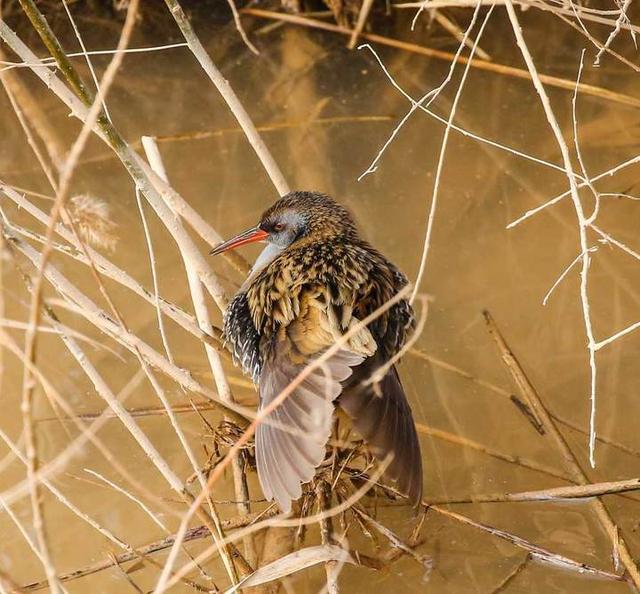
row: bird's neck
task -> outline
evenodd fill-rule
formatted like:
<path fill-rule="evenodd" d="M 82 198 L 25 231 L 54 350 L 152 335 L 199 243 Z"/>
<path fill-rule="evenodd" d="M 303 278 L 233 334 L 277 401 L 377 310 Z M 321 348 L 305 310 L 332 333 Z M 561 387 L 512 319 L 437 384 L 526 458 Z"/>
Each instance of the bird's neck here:
<path fill-rule="evenodd" d="M 261 271 L 265 268 L 285 250 L 283 248 L 269 242 L 259 255 L 254 264 L 248 276 L 242 285 L 241 290 L 246 290 Z"/>

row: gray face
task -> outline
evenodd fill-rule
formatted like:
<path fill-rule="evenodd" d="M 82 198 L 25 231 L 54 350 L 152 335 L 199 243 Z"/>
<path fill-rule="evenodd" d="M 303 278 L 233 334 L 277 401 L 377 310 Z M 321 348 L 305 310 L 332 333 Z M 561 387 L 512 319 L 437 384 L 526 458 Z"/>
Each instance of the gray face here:
<path fill-rule="evenodd" d="M 306 222 L 304 217 L 300 213 L 290 210 L 275 214 L 260 223 L 260 228 L 269 233 L 267 241 L 281 249 L 286 248 L 297 239 L 304 234 L 306 227 Z"/>

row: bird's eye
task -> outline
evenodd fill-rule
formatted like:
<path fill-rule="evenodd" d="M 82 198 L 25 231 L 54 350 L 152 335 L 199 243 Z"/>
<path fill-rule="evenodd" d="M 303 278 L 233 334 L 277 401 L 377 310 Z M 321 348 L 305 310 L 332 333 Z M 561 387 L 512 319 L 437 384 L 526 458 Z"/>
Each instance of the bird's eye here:
<path fill-rule="evenodd" d="M 279 222 L 274 224 L 273 229 L 276 232 L 280 232 L 284 230 L 285 226 L 283 223 Z"/>

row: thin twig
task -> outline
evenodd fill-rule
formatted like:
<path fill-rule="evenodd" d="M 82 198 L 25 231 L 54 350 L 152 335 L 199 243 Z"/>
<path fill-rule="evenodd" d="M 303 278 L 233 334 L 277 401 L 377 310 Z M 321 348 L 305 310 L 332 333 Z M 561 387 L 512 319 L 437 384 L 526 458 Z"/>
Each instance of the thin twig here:
<path fill-rule="evenodd" d="M 434 180 L 430 205 L 428 213 L 427 223 L 419 267 L 411 296 L 410 302 L 414 301 L 419 290 L 426 268 L 427 261 L 434 224 L 441 180 L 447 146 L 451 127 L 468 73 L 471 66 L 476 48 L 493 11 L 492 6 L 485 15 L 471 50 L 453 101 L 449 116 L 442 140 Z M 473 14 L 473 18 L 465 34 L 465 39 L 472 29 L 480 7 L 479 3 Z"/>

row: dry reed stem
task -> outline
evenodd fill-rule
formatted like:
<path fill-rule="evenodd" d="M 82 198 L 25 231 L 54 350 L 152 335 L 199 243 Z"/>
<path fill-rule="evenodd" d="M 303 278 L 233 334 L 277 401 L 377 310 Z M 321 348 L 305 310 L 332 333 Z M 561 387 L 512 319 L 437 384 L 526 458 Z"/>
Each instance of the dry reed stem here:
<path fill-rule="evenodd" d="M 619 10 L 609 13 L 592 9 L 584 5 L 580 6 L 572 2 L 565 3 L 565 6 L 553 5 L 544 1 L 528 0 L 515 0 L 514 4 L 518 5 L 524 10 L 530 7 L 543 11 L 550 12 L 559 17 L 563 15 L 568 16 L 577 16 L 579 19 L 615 27 L 617 21 L 600 15 L 605 14 L 619 14 Z M 430 8 L 440 8 L 471 7 L 475 6 L 475 0 L 431 0 L 428 4 Z M 394 8 L 401 9 L 418 8 L 424 3 L 412 2 L 393 4 Z M 496 5 L 500 6 L 505 4 L 507 0 L 482 0 L 483 6 L 489 6 Z M 640 27 L 629 23 L 622 23 L 621 28 L 636 33 L 640 32 Z"/>
<path fill-rule="evenodd" d="M 4 68 L 0 68 L 0 79 L 5 89 L 8 89 L 28 121 L 30 122 L 34 130 L 42 141 L 54 166 L 58 171 L 62 166 L 66 150 L 60 138 L 58 133 L 41 107 L 33 98 L 30 91 L 16 72 L 9 72 Z M 0 62 L 6 58 L 4 52 L 0 48 Z"/>
<path fill-rule="evenodd" d="M 582 34 L 599 50 L 604 47 L 588 30 L 584 25 L 576 11 L 576 17 L 580 25 L 577 25 L 568 18 L 560 14 L 557 15 L 562 21 Z M 640 67 L 625 57 L 609 48 L 604 48 L 604 51 L 635 71 L 640 73 Z M 571 5 L 573 9 L 575 5 L 572 1 Z"/>
<path fill-rule="evenodd" d="M 264 142 L 256 130 L 252 120 L 230 85 L 217 68 L 207 53 L 192 27 L 189 21 L 177 0 L 164 0 L 182 33 L 190 49 L 207 75 L 216 87 L 243 130 L 247 139 L 260 160 L 276 189 L 281 196 L 289 192 L 289 187 L 280 169 L 270 153 Z"/>
<path fill-rule="evenodd" d="M 410 300 L 411 304 L 414 301 L 425 273 L 428 255 L 433 231 L 444 161 L 451 127 L 463 89 L 478 44 L 493 11 L 493 6 L 486 13 L 470 52 L 468 60 L 465 65 L 451 108 L 441 143 L 432 192 L 431 201 L 428 213 L 427 224 L 419 266 Z M 464 47 L 464 42 L 473 28 L 480 9 L 480 3 L 475 9 L 470 23 L 463 38 L 460 48 Z"/>
<path fill-rule="evenodd" d="M 143 47 L 129 47 L 122 50 L 123 54 L 147 53 L 171 49 L 187 47 L 185 42 L 180 43 L 164 44 L 155 46 Z M 78 52 L 66 52 L 67 57 L 85 57 L 104 55 L 113 55 L 117 51 L 113 49 L 106 49 L 102 50 L 97 50 Z M 25 62 L 15 62 L 6 60 L 4 57 L 0 59 L 0 65 L 2 65 L 0 72 L 8 71 L 14 69 L 29 68 L 33 65 Z M 36 65 L 43 66 L 50 66 L 55 65 L 55 58 L 49 57 L 38 61 Z"/>
<path fill-rule="evenodd" d="M 84 468 L 85 472 L 97 478 L 116 491 L 132 501 L 143 510 L 145 514 L 149 516 L 154 523 L 166 533 L 169 533 L 168 529 L 164 523 L 159 518 L 142 500 L 134 495 L 133 494 L 96 471 L 88 468 Z"/>
<path fill-rule="evenodd" d="M 413 546 L 407 543 L 391 530 L 376 520 L 358 506 L 354 506 L 352 509 L 354 513 L 358 515 L 367 523 L 388 540 L 392 547 L 406 554 L 412 558 L 428 573 L 431 571 L 433 564 L 432 560 L 428 556 L 418 553 Z"/>
<path fill-rule="evenodd" d="M 115 565 L 137 560 L 141 554 L 146 557 L 155 553 L 171 548 L 175 540 L 175 535 L 171 535 L 137 548 L 135 553 L 124 553 L 117 555 L 112 559 L 103 560 L 82 568 L 58 576 L 61 582 L 71 581 L 109 569 Z M 259 519 L 276 513 L 274 509 L 270 512 L 259 512 L 243 517 L 236 517 L 226 520 L 222 520 L 222 529 L 227 530 L 235 529 L 249 525 Z M 208 538 L 210 534 L 208 528 L 203 525 L 188 530 L 184 537 L 185 542 Z M 23 585 L 23 591 L 33 591 L 48 587 L 46 582 L 41 581 Z"/>
<path fill-rule="evenodd" d="M 339 594 L 340 590 L 338 580 L 337 561 L 328 561 L 325 563 L 326 585 L 327 594 Z M 323 480 L 317 480 L 315 491 L 317 499 L 319 511 L 326 512 L 331 506 L 329 485 Z M 320 521 L 320 531 L 322 544 L 325 545 L 335 544 L 333 536 L 333 525 L 330 517 L 323 516 Z"/>
<path fill-rule="evenodd" d="M 371 33 L 361 33 L 360 38 L 384 45 L 450 62 L 453 60 L 465 64 L 469 59 L 462 56 L 457 57 L 452 53 L 406 42 Z M 280 21 L 346 35 L 351 35 L 351 30 L 332 24 L 293 15 L 258 9 L 246 8 L 242 12 L 256 17 Z M 604 99 L 613 102 L 638 108 L 640 104 L 640 100 L 625 94 L 617 93 L 601 87 L 582 83 L 579 88 L 580 93 Z M 526 70 L 497 63 L 474 59 L 471 64 L 472 68 L 483 70 L 520 79 L 531 80 L 531 75 Z M 574 81 L 559 77 L 539 73 L 540 80 L 546 85 L 567 90 L 573 91 L 575 85 Z M 478 3 L 473 2 L 473 7 Z"/>
<path fill-rule="evenodd" d="M 99 117 L 101 108 L 99 100 L 108 90 L 122 61 L 122 55 L 116 53 L 108 66 L 102 79 L 102 84 L 97 97 L 93 102 L 81 131 L 73 145 L 62 169 L 55 200 L 51 214 L 51 223 L 46 232 L 47 242 L 43 249 L 38 267 L 39 271 L 33 285 L 29 315 L 29 327 L 25 335 L 25 359 L 30 362 L 35 361 L 37 329 L 41 313 L 41 300 L 44 281 L 44 273 L 52 249 L 50 244 L 53 236 L 53 226 L 59 217 L 69 193 L 70 183 L 79 157 L 86 144 L 93 125 Z M 27 460 L 27 474 L 32 504 L 32 520 L 42 561 L 54 594 L 61 591 L 55 577 L 56 572 L 52 564 L 41 505 L 38 484 L 34 477 L 38 466 L 36 437 L 33 426 L 32 415 L 33 390 L 36 383 L 27 364 L 23 369 L 22 408 Z M 23 10 L 43 38 L 46 45 L 50 30 L 47 23 L 39 12 L 32 0 L 20 0 Z M 126 47 L 134 25 L 138 0 L 133 0 L 127 12 L 127 17 L 118 44 L 118 48 Z"/>
<path fill-rule="evenodd" d="M 504 502 L 560 501 L 570 499 L 590 498 L 603 495 L 624 493 L 624 492 L 640 490 L 640 479 L 635 478 L 625 480 L 544 489 L 514 493 L 474 494 L 463 497 L 444 498 L 440 499 L 430 498 L 430 503 L 437 504 L 495 503 Z"/>
<path fill-rule="evenodd" d="M 528 552 L 534 558 L 553 565 L 580 573 L 588 573 L 602 578 L 619 581 L 626 581 L 625 577 L 612 572 L 606 571 L 578 561 L 536 545 L 522 538 L 505 531 L 476 521 L 461 514 L 436 506 L 428 506 L 430 510 L 456 521 L 492 535 Z"/>
<path fill-rule="evenodd" d="M 87 52 L 84 42 L 74 19 L 68 7 L 68 0 L 61 0 L 66 14 L 69 21 L 72 26 L 75 36 L 81 48 L 81 53 L 84 57 L 93 81 L 97 95 L 100 96 L 101 92 L 100 86 L 90 57 Z M 106 98 L 102 95 L 100 99 L 103 112 L 106 118 L 111 122 L 111 118 L 106 103 Z M 118 47 L 118 50 L 126 49 Z"/>
<path fill-rule="evenodd" d="M 484 315 L 489 331 L 496 342 L 500 355 L 510 353 L 511 356 L 502 357 L 504 362 L 509 362 L 508 369 L 514 378 L 519 377 L 517 381 L 519 385 L 526 386 L 529 391 L 528 397 L 533 408 L 548 434 L 549 438 L 553 440 L 573 481 L 579 485 L 583 486 L 589 483 L 588 479 L 564 437 L 555 424 L 540 396 L 528 380 L 525 373 L 510 349 L 489 313 L 485 311 Z M 611 540 L 612 544 L 618 551 L 622 562 L 629 576 L 636 588 L 640 588 L 640 573 L 623 537 L 604 504 L 600 499 L 596 499 L 593 503 L 598 520 Z"/>
<path fill-rule="evenodd" d="M 517 43 L 531 76 L 533 84 L 539 97 L 547 119 L 560 150 L 565 168 L 570 188 L 570 194 L 578 221 L 582 267 L 580 273 L 580 299 L 584 321 L 585 331 L 588 342 L 589 363 L 591 376 L 590 397 L 591 404 L 590 425 L 589 454 L 591 466 L 595 468 L 595 434 L 597 373 L 596 358 L 596 344 L 591 319 L 590 306 L 588 294 L 588 273 L 590 262 L 590 255 L 587 234 L 587 228 L 591 222 L 585 215 L 579 194 L 570 154 L 559 124 L 552 108 L 548 97 L 537 72 L 536 67 L 525 40 L 513 5 L 512 0 L 506 0 L 506 8 Z M 637 585 L 640 586 L 640 571 Z M 575 86 L 577 90 L 578 81 Z"/>
<path fill-rule="evenodd" d="M 237 30 L 245 44 L 252 53 L 259 55 L 260 53 L 255 46 L 249 39 L 242 25 L 240 17 L 234 0 L 226 0 L 231 10 L 235 25 Z"/>
<path fill-rule="evenodd" d="M 465 46 L 470 49 L 476 45 L 475 53 L 483 60 L 491 61 L 491 56 L 476 43 L 473 38 L 464 39 L 464 34 L 462 30 L 441 11 L 437 9 L 433 9 L 433 15 L 438 24 L 448 32 L 459 42 L 464 43 Z"/>
<path fill-rule="evenodd" d="M 126 287 L 153 305 L 155 305 L 155 298 L 153 293 L 143 287 L 125 271 L 119 268 L 103 255 L 86 245 L 86 249 L 91 261 L 81 252 L 81 245 L 77 238 L 62 225 L 58 223 L 55 227 L 56 232 L 78 250 L 72 251 L 53 246 L 64 254 L 90 266 L 92 260 L 99 272 Z M 219 329 L 216 335 L 201 330 L 198 326 L 194 317 L 181 309 L 176 305 L 160 298 L 159 305 L 162 312 L 184 329 L 200 340 L 204 341 L 224 352 Z M 49 225 L 50 217 L 9 186 L 0 181 L 0 190 L 19 207 L 33 216 L 44 225 Z M 39 240 L 37 234 L 32 234 L 32 238 Z"/>
<path fill-rule="evenodd" d="M 181 252 L 187 275 L 188 283 L 197 320 L 201 330 L 205 332 L 212 327 L 200 281 L 195 270 L 186 254 Z M 224 402 L 235 403 L 217 351 L 205 343 L 204 347 L 216 385 L 219 397 Z M 249 498 L 246 480 L 243 470 L 241 456 L 236 456 L 232 462 L 234 485 L 239 513 L 246 516 L 251 510 L 247 502 Z M 143 143 L 151 168 L 167 183 L 166 172 L 157 145 L 151 137 L 144 137 Z M 187 452 L 202 488 L 206 490 L 206 482 L 198 467 L 195 459 L 185 440 L 181 439 L 184 448 Z M 253 567 L 255 556 L 252 539 L 248 538 L 245 542 L 245 550 L 250 558 L 249 565 Z M 178 423 L 167 402 L 165 406 L 172 423 L 178 433 Z M 215 519 L 215 514 L 210 498 L 207 499 Z M 180 221 L 176 218 L 175 225 L 181 225 Z M 236 584 L 237 580 L 232 579 L 232 583 Z M 225 416 L 226 421 L 230 418 Z"/>
<path fill-rule="evenodd" d="M 631 0 L 625 0 L 620 6 L 620 14 L 616 22 L 613 30 L 608 37 L 604 45 L 600 49 L 597 54 L 594 61 L 594 66 L 599 66 L 602 57 L 620 31 L 623 23 L 630 23 L 627 15 L 627 11 L 631 5 Z M 635 44 L 635 33 L 633 29 L 631 29 L 633 39 Z"/>
<path fill-rule="evenodd" d="M 159 286 L 157 272 L 155 253 L 152 240 L 139 189 L 135 188 L 136 201 L 142 224 L 148 253 L 153 286 L 153 293 L 159 332 L 166 356 L 170 363 L 175 364 L 166 333 L 160 302 Z"/>
<path fill-rule="evenodd" d="M 356 24 L 349 39 L 347 46 L 350 50 L 354 49 L 357 43 L 359 37 L 364 28 L 373 4 L 373 0 L 363 0 L 358 16 Z"/>

